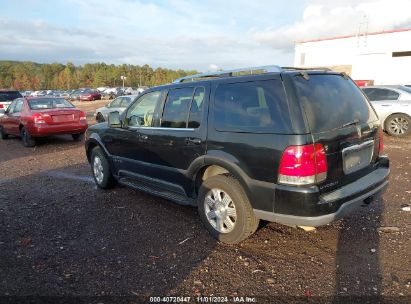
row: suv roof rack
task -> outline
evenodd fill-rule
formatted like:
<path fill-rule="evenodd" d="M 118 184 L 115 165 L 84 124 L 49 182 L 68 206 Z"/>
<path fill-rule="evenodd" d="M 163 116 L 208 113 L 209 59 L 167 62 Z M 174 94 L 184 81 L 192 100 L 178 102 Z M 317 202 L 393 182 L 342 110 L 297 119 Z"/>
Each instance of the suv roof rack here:
<path fill-rule="evenodd" d="M 183 77 L 177 79 L 172 83 L 178 83 L 185 82 L 196 81 L 207 78 L 214 78 L 225 77 L 240 76 L 257 74 L 261 74 L 273 72 L 280 72 L 284 70 L 280 66 L 272 65 L 263 66 L 243 68 L 230 70 L 212 72 L 196 74 Z"/>

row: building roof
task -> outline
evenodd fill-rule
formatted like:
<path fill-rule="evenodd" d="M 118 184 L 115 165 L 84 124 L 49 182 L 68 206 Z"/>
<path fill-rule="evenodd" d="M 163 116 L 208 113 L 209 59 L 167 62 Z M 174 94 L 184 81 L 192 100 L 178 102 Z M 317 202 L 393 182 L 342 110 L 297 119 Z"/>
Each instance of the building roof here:
<path fill-rule="evenodd" d="M 411 28 L 405 28 L 401 29 L 397 29 L 384 31 L 374 32 L 364 33 L 353 35 L 345 35 L 341 36 L 327 37 L 314 39 L 306 40 L 296 41 L 297 44 L 313 42 L 317 42 L 321 41 L 332 40 L 340 39 L 351 38 L 359 36 L 367 36 L 374 35 L 387 34 L 400 32 L 411 31 Z"/>

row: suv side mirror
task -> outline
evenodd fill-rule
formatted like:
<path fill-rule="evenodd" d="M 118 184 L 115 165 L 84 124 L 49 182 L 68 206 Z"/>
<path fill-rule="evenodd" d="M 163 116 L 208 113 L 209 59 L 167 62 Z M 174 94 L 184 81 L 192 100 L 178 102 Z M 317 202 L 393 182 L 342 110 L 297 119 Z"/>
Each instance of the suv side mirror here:
<path fill-rule="evenodd" d="M 121 128 L 122 126 L 122 125 L 119 112 L 117 111 L 112 112 L 108 113 L 108 126 L 112 128 Z"/>

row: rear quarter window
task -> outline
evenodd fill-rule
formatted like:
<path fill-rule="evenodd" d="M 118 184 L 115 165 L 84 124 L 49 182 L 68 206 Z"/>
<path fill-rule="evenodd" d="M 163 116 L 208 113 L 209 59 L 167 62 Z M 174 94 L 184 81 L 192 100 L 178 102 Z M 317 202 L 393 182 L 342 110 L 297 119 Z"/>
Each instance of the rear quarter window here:
<path fill-rule="evenodd" d="M 219 131 L 258 133 L 272 133 L 287 134 L 291 133 L 291 124 L 288 106 L 285 95 L 283 86 L 281 80 L 264 80 L 258 81 L 235 83 L 221 84 L 217 86 L 214 97 L 214 127 Z"/>
<path fill-rule="evenodd" d="M 360 124 L 376 121 L 377 117 L 374 111 L 358 87 L 350 80 L 346 79 L 340 75 L 332 75 L 310 75 L 309 79 L 307 80 L 300 76 L 295 76 L 294 81 L 302 108 L 305 113 L 311 132 L 317 133 L 340 128 L 344 125 L 355 121 Z"/>

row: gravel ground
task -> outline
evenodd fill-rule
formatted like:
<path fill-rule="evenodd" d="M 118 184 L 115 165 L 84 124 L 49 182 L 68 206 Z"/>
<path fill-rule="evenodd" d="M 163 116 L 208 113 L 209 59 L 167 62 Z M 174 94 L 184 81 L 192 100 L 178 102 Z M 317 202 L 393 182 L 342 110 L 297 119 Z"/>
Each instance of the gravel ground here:
<path fill-rule="evenodd" d="M 226 298 L 195 298 L 199 296 L 225 296 L 231 303 L 236 297 L 247 296 L 259 302 L 345 302 L 372 303 L 378 302 L 411 303 L 410 234 L 411 230 L 410 211 L 402 211 L 402 205 L 411 203 L 411 138 L 397 139 L 385 136 L 385 152 L 390 156 L 392 173 L 389 187 L 383 199 L 338 222 L 309 232 L 272 223 L 262 223 L 255 235 L 238 245 L 225 245 L 216 242 L 204 229 L 194 208 L 176 205 L 168 201 L 122 187 L 107 191 L 97 189 L 92 179 L 82 143 L 72 141 L 70 136 L 59 136 L 41 140 L 35 148 L 24 148 L 18 139 L 0 140 L 0 302 L 23 299 L 12 296 L 63 296 L 78 301 L 90 296 L 87 301 L 130 302 L 149 301 L 149 296 L 191 296 L 191 301 L 210 302 Z M 108 101 L 80 103 L 92 122 L 92 111 Z"/>

